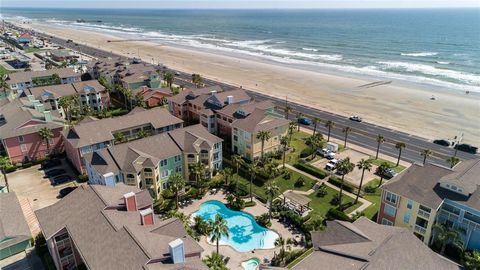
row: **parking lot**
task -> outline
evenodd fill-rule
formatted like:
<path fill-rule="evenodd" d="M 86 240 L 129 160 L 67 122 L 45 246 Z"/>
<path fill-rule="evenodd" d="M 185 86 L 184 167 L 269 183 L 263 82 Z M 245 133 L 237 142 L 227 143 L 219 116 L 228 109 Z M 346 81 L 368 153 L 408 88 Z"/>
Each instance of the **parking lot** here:
<path fill-rule="evenodd" d="M 27 198 L 31 205 L 33 210 L 36 210 L 53 204 L 59 200 L 58 196 L 60 190 L 66 187 L 79 185 L 74 181 L 72 181 L 57 185 L 52 185 L 53 177 L 47 177 L 44 170 L 42 170 L 40 165 L 36 165 L 29 168 L 24 169 L 8 174 L 10 190 L 16 193 L 19 198 Z M 66 172 L 60 175 L 68 175 L 70 179 L 75 179 L 75 174 L 68 164 L 62 159 L 62 165 L 46 170 L 46 172 L 54 170 L 62 169 Z M 63 171 L 57 171 L 58 173 Z"/>
<path fill-rule="evenodd" d="M 370 156 L 361 152 L 351 149 L 346 150 L 336 154 L 335 159 L 340 160 L 350 156 L 350 161 L 355 164 L 354 170 L 345 176 L 345 180 L 357 186 L 360 184 L 361 177 L 362 171 L 356 167 L 357 162 L 362 159 L 366 159 L 370 158 Z M 377 166 L 373 165 L 371 171 L 365 171 L 363 186 L 364 185 L 375 178 L 375 177 L 379 178 L 373 173 L 375 173 Z M 319 168 L 324 169 L 329 160 L 324 158 L 312 164 Z"/>

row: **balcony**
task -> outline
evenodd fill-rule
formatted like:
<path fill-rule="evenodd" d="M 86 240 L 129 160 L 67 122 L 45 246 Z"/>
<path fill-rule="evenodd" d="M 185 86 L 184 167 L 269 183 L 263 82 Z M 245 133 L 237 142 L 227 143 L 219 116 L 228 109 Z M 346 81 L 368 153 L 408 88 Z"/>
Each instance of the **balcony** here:
<path fill-rule="evenodd" d="M 430 213 L 425 211 L 421 209 L 419 209 L 418 213 L 418 217 L 419 216 L 427 220 L 431 219 L 430 218 Z"/>
<path fill-rule="evenodd" d="M 153 177 L 153 172 L 144 172 L 144 176 L 147 177 Z"/>
<path fill-rule="evenodd" d="M 422 227 L 418 225 L 415 225 L 414 230 L 415 232 L 420 234 L 423 235 L 426 233 L 426 228 Z"/>

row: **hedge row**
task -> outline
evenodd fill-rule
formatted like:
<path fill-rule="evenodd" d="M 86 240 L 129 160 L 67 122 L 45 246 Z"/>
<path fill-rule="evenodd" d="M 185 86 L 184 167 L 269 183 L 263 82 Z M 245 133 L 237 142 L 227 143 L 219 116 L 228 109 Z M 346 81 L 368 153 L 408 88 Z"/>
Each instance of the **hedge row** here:
<path fill-rule="evenodd" d="M 327 212 L 326 217 L 331 220 L 335 220 L 350 221 L 352 220 L 348 217 L 348 215 L 341 211 L 337 209 L 333 208 L 332 208 Z"/>
<path fill-rule="evenodd" d="M 352 184 L 347 181 L 344 181 L 343 186 L 343 190 L 347 191 L 348 192 L 356 194 L 358 192 L 358 188 Z M 328 181 L 330 183 L 340 188 L 342 183 L 341 178 L 335 176 L 331 176 Z M 364 193 L 362 190 L 360 193 L 361 198 L 362 196 L 363 198 Z"/>
<path fill-rule="evenodd" d="M 328 176 L 328 173 L 312 165 L 305 163 L 298 163 L 294 164 L 294 167 L 305 172 L 318 178 L 323 179 Z"/>

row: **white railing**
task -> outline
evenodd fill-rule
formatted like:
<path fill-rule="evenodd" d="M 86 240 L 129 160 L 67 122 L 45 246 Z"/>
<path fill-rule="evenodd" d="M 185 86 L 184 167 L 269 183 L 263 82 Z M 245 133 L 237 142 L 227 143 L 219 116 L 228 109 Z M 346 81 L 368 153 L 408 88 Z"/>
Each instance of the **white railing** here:
<path fill-rule="evenodd" d="M 424 218 L 428 220 L 430 219 L 430 213 L 427 212 L 421 209 L 420 210 L 419 208 L 418 213 L 419 216 Z"/>
<path fill-rule="evenodd" d="M 418 225 L 415 225 L 414 230 L 414 231 L 423 235 L 426 233 L 426 229 Z"/>

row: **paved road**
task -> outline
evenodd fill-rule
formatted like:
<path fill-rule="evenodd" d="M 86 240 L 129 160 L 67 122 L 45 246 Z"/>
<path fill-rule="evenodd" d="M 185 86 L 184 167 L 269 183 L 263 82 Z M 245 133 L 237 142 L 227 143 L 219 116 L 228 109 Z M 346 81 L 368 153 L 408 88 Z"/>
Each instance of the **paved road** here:
<path fill-rule="evenodd" d="M 394 157 L 398 157 L 398 151 L 395 147 L 395 142 L 402 142 L 406 144 L 406 148 L 402 150 L 402 155 L 401 159 L 408 162 L 422 162 L 423 158 L 419 153 L 424 149 L 429 149 L 433 151 L 433 155 L 428 158 L 429 161 L 441 165 L 448 166 L 446 159 L 454 155 L 455 150 L 435 144 L 428 140 L 414 135 L 376 125 L 365 121 L 360 123 L 351 121 L 347 117 L 295 103 L 289 102 L 288 104 L 293 110 L 291 118 L 297 113 L 300 112 L 310 118 L 317 117 L 323 121 L 317 128 L 322 134 L 327 134 L 327 130 L 324 124 L 327 120 L 333 121 L 335 125 L 331 132 L 332 137 L 343 140 L 345 135 L 341 130 L 347 126 L 352 128 L 352 132 L 348 136 L 348 142 L 358 145 L 371 150 L 376 150 L 377 146 L 376 138 L 380 134 L 385 137 L 385 143 L 381 145 L 380 152 Z M 114 53 L 72 42 L 66 40 L 37 33 L 37 35 L 42 36 L 64 47 L 79 50 L 83 53 L 98 57 L 117 57 L 121 56 Z M 285 100 L 283 100 L 245 89 L 255 100 L 271 100 L 276 106 L 278 111 L 282 113 L 285 106 Z M 178 74 L 175 79 L 175 83 L 187 87 L 195 87 L 191 82 L 191 74 L 178 71 L 171 69 L 172 72 Z M 206 86 L 219 85 L 226 91 L 239 88 L 235 86 L 207 79 L 203 79 Z M 458 151 L 457 156 L 461 159 L 468 159 L 477 158 L 480 156 Z M 314 129 L 311 126 L 306 128 Z"/>

